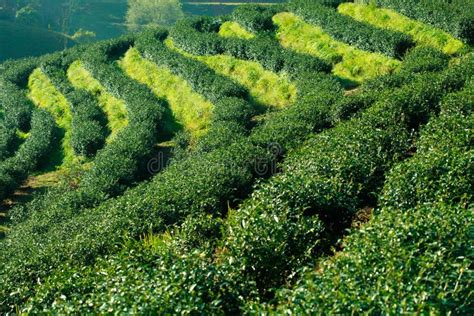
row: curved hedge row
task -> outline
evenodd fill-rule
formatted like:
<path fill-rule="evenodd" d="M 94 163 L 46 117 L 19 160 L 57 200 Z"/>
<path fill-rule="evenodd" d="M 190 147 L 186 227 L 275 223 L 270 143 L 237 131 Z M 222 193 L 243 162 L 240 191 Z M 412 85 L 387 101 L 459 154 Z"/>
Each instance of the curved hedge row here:
<path fill-rule="evenodd" d="M 362 207 L 374 204 L 377 193 L 381 191 L 386 172 L 407 153 L 410 147 L 410 134 L 439 110 L 438 103 L 445 94 L 463 87 L 450 70 L 440 75 L 432 74 L 422 74 L 411 83 L 399 89 L 384 95 L 360 117 L 314 137 L 302 148 L 290 155 L 283 166 L 283 172 L 257 188 L 250 199 L 237 211 L 231 214 L 223 255 L 219 261 L 239 267 L 240 272 L 255 282 L 263 300 L 272 289 L 281 285 L 303 265 L 314 262 L 314 258 L 328 250 L 337 231 Z M 414 188 L 408 187 L 406 192 L 417 192 Z M 465 70 L 459 67 L 456 73 L 463 74 Z"/>
<path fill-rule="evenodd" d="M 37 109 L 32 111 L 31 127 L 29 136 L 12 157 L 8 158 L 0 163 L 0 200 L 3 200 L 6 196 L 14 191 L 28 176 L 40 164 L 41 160 L 47 157 L 55 139 L 55 124 L 53 119 L 50 114 L 42 110 Z"/>
<path fill-rule="evenodd" d="M 211 69 L 201 63 L 183 56 L 167 48 L 162 42 L 167 36 L 161 31 L 148 31 L 139 37 L 136 43 L 136 47 L 144 57 L 152 61 L 157 65 L 167 67 L 172 73 L 185 79 L 197 93 L 201 94 L 208 100 L 212 102 L 214 106 L 210 128 L 207 134 L 202 137 L 198 142 L 196 150 L 203 151 L 208 151 L 224 146 L 229 145 L 241 136 L 245 134 L 246 130 L 251 127 L 251 118 L 257 111 L 249 101 L 249 96 L 247 91 L 241 86 L 226 77 L 217 74 Z"/>
<path fill-rule="evenodd" d="M 0 153 L 6 159 L 0 162 L 0 200 L 2 200 L 9 194 L 15 190 L 38 165 L 51 148 L 55 137 L 55 125 L 52 117 L 42 110 L 37 110 L 21 88 L 27 85 L 29 74 L 37 67 L 38 59 L 27 59 L 22 61 L 6 63 L 0 77 L 0 101 L 4 110 L 6 108 L 4 120 L 2 123 L 6 130 L 2 136 L 6 137 L 1 142 L 3 153 Z M 17 151 L 14 147 L 14 143 L 17 138 L 16 132 L 17 130 L 25 132 L 29 130 L 29 135 L 26 141 L 19 146 Z M 15 154 L 12 153 L 16 150 Z"/>
<path fill-rule="evenodd" d="M 375 3 L 376 5 L 389 8 L 399 12 L 404 15 L 413 18 L 440 28 L 472 45 L 474 44 L 474 5 L 472 2 L 460 0 L 454 1 L 432 0 L 428 1 L 410 0 L 361 0 L 362 3 L 370 4 Z"/>
<path fill-rule="evenodd" d="M 67 56 L 61 55 L 57 58 L 42 64 L 41 69 L 48 77 L 55 86 L 65 97 L 68 101 L 72 112 L 71 137 L 71 143 L 74 150 L 77 155 L 83 155 L 87 157 L 92 157 L 104 145 L 107 134 L 106 124 L 103 112 L 93 95 L 85 90 L 76 90 L 69 81 L 67 75 L 67 70 L 70 64 L 78 57 L 79 53 L 72 53 L 68 52 Z"/>
<path fill-rule="evenodd" d="M 376 27 L 398 31 L 411 36 L 418 46 L 431 46 L 441 50 L 446 54 L 453 55 L 461 52 L 467 49 L 463 42 L 444 31 L 416 20 L 411 19 L 392 10 L 384 8 L 378 8 L 372 5 L 366 5 L 350 3 L 344 3 L 338 7 L 338 12 L 361 22 L 368 23 Z"/>
<path fill-rule="evenodd" d="M 112 63 L 113 59 L 123 54 L 133 43 L 134 39 L 125 37 L 117 40 L 108 41 L 97 44 L 85 51 L 81 58 L 85 68 L 93 74 L 105 87 L 114 96 L 125 101 L 129 117 L 129 122 L 127 126 L 120 130 L 112 142 L 97 153 L 92 169 L 83 176 L 78 194 L 92 201 L 96 199 L 100 200 L 109 195 L 113 196 L 121 193 L 134 181 L 139 178 L 139 173 L 145 171 L 147 158 L 152 154 L 152 150 L 158 139 L 163 128 L 162 119 L 165 107 L 164 102 L 157 99 L 147 87 L 132 80 L 123 73 L 117 66 Z"/>
<path fill-rule="evenodd" d="M 278 12 L 279 6 L 272 6 L 266 7 L 259 5 L 254 5 L 250 4 L 240 6 L 233 10 L 230 18 L 239 24 L 243 27 L 248 31 L 258 33 L 268 31 L 274 31 L 275 27 L 272 20 L 273 16 Z"/>
<path fill-rule="evenodd" d="M 140 247 L 131 242 L 123 252 L 100 259 L 91 267 L 78 271 L 76 266 L 65 264 L 36 289 L 37 295 L 27 303 L 24 311 L 34 312 L 51 311 L 61 313 L 69 309 L 86 314 L 96 310 L 124 312 L 131 309 L 141 313 L 163 313 L 175 311 L 186 313 L 240 313 L 246 302 L 252 304 L 247 311 L 259 313 L 264 308 L 257 302 L 270 298 L 261 295 L 272 286 L 281 285 L 282 280 L 289 278 L 295 267 L 314 261 L 314 256 L 322 253 L 332 226 L 374 198 L 371 193 L 379 191 L 384 181 L 384 173 L 405 154 L 411 143 L 412 130 L 438 111 L 438 102 L 446 92 L 459 90 L 466 80 L 463 65 L 440 75 L 423 74 L 395 92 L 386 94 L 359 117 L 314 137 L 301 149 L 291 153 L 284 165 L 284 172 L 261 185 L 239 211 L 231 211 L 227 228 L 223 235 L 220 221 L 201 217 L 197 205 L 189 204 L 193 210 L 189 213 L 181 228 L 170 234 L 146 237 Z M 312 311 L 320 306 L 309 301 L 301 313 Z M 161 197 L 165 191 L 154 186 L 156 196 Z M 436 85 L 432 86 L 425 78 L 434 76 Z M 169 220 L 170 212 L 165 210 L 162 219 Z M 96 236 L 99 229 L 86 232 Z M 333 292 L 328 288 L 325 293 L 333 297 Z M 365 262 L 364 271 L 372 266 Z M 299 305 L 291 306 L 291 310 L 298 310 Z M 371 259 L 377 252 L 371 249 Z M 344 276 L 352 276 L 349 270 Z M 117 291 L 106 291 L 112 287 Z M 108 224 L 112 217 L 107 217 Z M 148 223 L 154 218 L 147 218 Z"/>
<path fill-rule="evenodd" d="M 311 0 L 292 0 L 287 4 L 287 9 L 303 18 L 307 21 L 321 27 L 337 40 L 353 45 L 363 50 L 374 52 L 379 52 L 388 56 L 396 58 L 401 58 L 409 48 L 413 47 L 414 43 L 411 38 L 403 33 L 387 30 L 377 28 L 365 23 L 359 22 L 349 17 L 339 14 L 335 9 L 318 4 Z"/>
<path fill-rule="evenodd" d="M 50 207 L 42 208 L 41 201 L 31 207 L 42 211 L 31 212 L 31 218 L 13 227 L 7 238 L 5 243 L 0 244 L 0 256 L 5 262 L 1 271 L 1 299 L 5 308 L 28 297 L 29 280 L 38 278 L 42 279 L 67 262 L 85 264 L 93 262 L 97 257 L 107 253 L 116 252 L 127 236 L 135 238 L 150 230 L 160 232 L 170 226 L 182 222 L 185 217 L 209 212 L 218 215 L 225 214 L 229 204 L 234 205 L 244 196 L 248 194 L 252 184 L 256 178 L 267 176 L 273 171 L 271 167 L 280 152 L 269 152 L 267 145 L 272 139 L 265 142 L 261 137 L 260 146 L 240 136 L 234 143 L 206 153 L 191 155 L 172 164 L 152 180 L 126 192 L 122 197 L 106 201 L 94 209 L 84 210 L 80 213 L 62 208 Z M 280 144 L 282 148 L 295 144 L 307 137 L 308 133 L 328 126 L 328 118 L 325 114 L 332 105 L 333 98 L 342 98 L 343 90 L 334 79 L 317 77 L 313 82 L 305 86 L 309 91 L 300 90 L 303 101 L 305 94 L 317 95 L 318 85 L 321 84 L 321 91 L 328 89 L 336 93 L 330 101 L 323 97 L 305 111 L 313 110 L 315 114 L 305 116 L 294 110 L 286 116 L 287 120 L 273 125 L 259 127 L 255 132 L 265 134 L 262 130 L 269 127 L 278 134 L 278 128 L 289 136 Z M 288 126 L 304 126 L 307 132 L 300 134 L 300 128 L 293 134 L 287 131 Z M 41 246 L 42 252 L 24 248 L 33 243 Z M 24 290 L 10 295 L 18 284 L 25 284 Z M 301 106 L 307 106 L 309 98 Z M 59 206 L 69 202 L 65 199 Z M 35 272 L 25 274 L 26 270 Z"/>
<path fill-rule="evenodd" d="M 473 184 L 470 180 L 474 178 L 474 154 L 472 147 L 473 132 L 474 86 L 472 80 L 469 86 L 457 93 L 446 96 L 441 104 L 441 117 L 432 122 L 424 129 L 417 147 L 417 152 L 413 158 L 393 169 L 388 177 L 381 200 L 381 206 L 397 209 L 401 211 L 410 209 L 422 204 L 432 202 L 441 202 L 454 205 L 469 205 L 473 203 L 473 197 L 468 193 L 474 190 Z"/>
<path fill-rule="evenodd" d="M 206 55 L 227 54 L 240 59 L 251 60 L 261 63 L 267 69 L 274 72 L 286 71 L 292 77 L 296 76 L 300 73 L 305 71 L 320 72 L 328 72 L 332 69 L 330 65 L 316 58 L 307 55 L 299 54 L 281 47 L 278 41 L 274 38 L 272 34 L 262 34 L 249 40 L 237 38 L 225 38 L 218 35 L 219 29 L 223 21 L 215 18 L 203 17 L 197 17 L 179 20 L 171 30 L 170 34 L 176 46 L 191 54 L 200 55 Z"/>
<path fill-rule="evenodd" d="M 472 83 L 470 89 L 443 98 L 441 117 L 432 119 L 422 131 L 416 155 L 407 161 L 398 165 L 390 172 L 383 192 L 382 207 L 367 225 L 347 238 L 342 252 L 332 260 L 322 261 L 318 271 L 309 271 L 292 290 L 280 292 L 277 312 L 310 313 L 328 312 L 337 314 L 374 312 L 379 313 L 441 313 L 470 314 L 472 310 L 472 297 L 470 268 L 473 258 L 470 248 L 471 234 L 470 230 L 474 224 L 472 214 L 472 186 L 474 153 L 472 149 L 473 125 L 474 119 L 472 111 L 473 94 Z M 261 306 L 252 305 L 249 310 L 261 310 Z"/>

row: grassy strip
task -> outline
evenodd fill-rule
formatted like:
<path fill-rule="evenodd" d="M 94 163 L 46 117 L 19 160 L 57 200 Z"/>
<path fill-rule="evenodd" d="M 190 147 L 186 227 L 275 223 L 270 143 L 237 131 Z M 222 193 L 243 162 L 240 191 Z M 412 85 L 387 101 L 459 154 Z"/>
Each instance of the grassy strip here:
<path fill-rule="evenodd" d="M 128 124 L 128 116 L 124 101 L 118 99 L 108 93 L 98 80 L 97 80 L 81 65 L 80 61 L 73 62 L 67 71 L 68 78 L 72 84 L 74 86 L 79 89 L 84 89 L 97 96 L 98 102 L 106 114 L 108 119 L 108 123 L 107 125 L 111 132 L 111 133 L 107 140 L 108 144 L 113 139 L 118 132 L 120 130 Z"/>
<path fill-rule="evenodd" d="M 72 116 L 70 107 L 67 100 L 56 88 L 45 74 L 39 69 L 37 69 L 30 75 L 28 84 L 29 90 L 29 97 L 37 106 L 50 112 L 59 128 L 61 129 L 64 134 L 61 143 L 62 152 L 54 153 L 52 160 L 60 163 L 60 167 L 66 167 L 75 161 L 75 156 L 71 141 L 71 130 Z"/>
<path fill-rule="evenodd" d="M 246 61 L 227 55 L 199 56 L 187 53 L 176 47 L 171 39 L 167 39 L 165 43 L 168 47 L 180 53 L 184 56 L 203 62 L 219 74 L 229 77 L 248 89 L 253 99 L 257 102 L 275 108 L 283 108 L 295 102 L 297 89 L 295 85 L 290 83 L 286 75 L 278 75 L 272 72 L 265 70 L 262 65 L 256 62 Z"/>
<path fill-rule="evenodd" d="M 152 62 L 142 58 L 139 53 L 135 48 L 131 48 L 119 63 L 122 69 L 132 78 L 150 87 L 158 97 L 166 99 L 175 117 L 193 136 L 198 137 L 206 131 L 210 122 L 212 113 L 213 105 L 202 96 L 194 91 L 187 81 L 173 74 L 168 68 L 156 65 Z"/>
<path fill-rule="evenodd" d="M 342 14 L 347 15 L 359 21 L 368 23 L 380 28 L 384 28 L 405 33 L 413 37 L 413 38 L 418 45 L 425 45 L 432 46 L 443 51 L 445 54 L 454 54 L 460 51 L 465 46 L 462 42 L 446 32 L 418 21 L 411 19 L 392 10 L 383 8 L 378 8 L 374 6 L 351 3 L 343 3 L 338 8 L 338 12 Z"/>
<path fill-rule="evenodd" d="M 291 48 L 301 53 L 307 53 L 313 55 L 333 64 L 333 73 L 340 78 L 358 83 L 385 74 L 393 72 L 401 62 L 378 53 L 372 53 L 361 50 L 339 41 L 335 40 L 321 28 L 305 23 L 302 19 L 291 13 L 283 12 L 274 16 L 273 21 L 278 27 L 277 36 L 283 47 Z"/>
<path fill-rule="evenodd" d="M 255 35 L 245 29 L 236 22 L 232 21 L 227 21 L 221 25 L 219 32 L 219 35 L 226 38 L 236 38 L 247 39 L 251 39 L 255 37 Z"/>

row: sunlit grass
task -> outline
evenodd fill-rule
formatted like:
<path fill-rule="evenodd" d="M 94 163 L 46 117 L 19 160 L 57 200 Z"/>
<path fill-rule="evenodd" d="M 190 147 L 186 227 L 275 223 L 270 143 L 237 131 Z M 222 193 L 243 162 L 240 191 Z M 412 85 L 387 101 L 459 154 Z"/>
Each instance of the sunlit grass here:
<path fill-rule="evenodd" d="M 212 115 L 213 105 L 202 96 L 194 91 L 186 80 L 173 74 L 168 68 L 162 66 L 158 66 L 152 62 L 141 57 L 137 49 L 131 48 L 119 63 L 122 69 L 132 78 L 146 85 L 160 98 L 166 99 L 172 111 L 173 115 L 180 124 L 194 136 L 198 137 L 205 132 L 209 124 Z"/>
<path fill-rule="evenodd" d="M 60 167 L 67 167 L 74 161 L 75 157 L 74 151 L 71 142 L 71 132 L 72 116 L 70 106 L 67 100 L 56 88 L 49 79 L 40 69 L 37 69 L 30 75 L 28 84 L 29 92 L 28 96 L 33 101 L 35 105 L 48 111 L 53 117 L 57 125 L 62 131 L 64 134 L 61 141 L 62 159 Z"/>
<path fill-rule="evenodd" d="M 251 39 L 255 37 L 255 35 L 250 32 L 246 30 L 239 24 L 233 21 L 227 21 L 221 25 L 219 32 L 219 35 L 226 38 L 230 38 L 234 37 L 244 39 Z"/>
<path fill-rule="evenodd" d="M 444 31 L 418 21 L 411 19 L 392 10 L 383 8 L 378 8 L 372 5 L 366 5 L 351 3 L 343 3 L 338 7 L 338 11 L 342 14 L 350 16 L 356 20 L 368 23 L 378 27 L 388 29 L 405 33 L 412 36 L 415 42 L 419 45 L 425 45 L 432 46 L 443 51 L 447 54 L 453 54 L 458 52 L 465 46 L 462 42 Z"/>
<path fill-rule="evenodd" d="M 95 95 L 99 103 L 106 115 L 108 120 L 107 125 L 111 133 L 107 140 L 108 143 L 113 139 L 119 130 L 120 130 L 128 124 L 128 115 L 125 102 L 116 98 L 106 91 L 106 90 L 99 81 L 94 78 L 91 73 L 86 70 L 81 64 L 80 61 L 73 62 L 67 71 L 68 78 L 72 85 L 77 88 L 86 90 Z"/>
<path fill-rule="evenodd" d="M 308 24 L 292 13 L 284 12 L 274 16 L 273 21 L 278 26 L 277 37 L 283 46 L 302 53 L 310 54 L 330 63 L 334 64 L 333 73 L 339 77 L 351 81 L 359 83 L 378 76 L 392 72 L 397 68 L 401 62 L 378 53 L 372 53 L 358 49 L 334 39 L 328 34 L 324 32 L 322 28 Z"/>
<path fill-rule="evenodd" d="M 254 100 L 259 103 L 272 108 L 282 108 L 291 104 L 295 101 L 297 92 L 296 86 L 289 81 L 288 77 L 284 74 L 278 74 L 265 70 L 262 65 L 256 62 L 241 60 L 231 56 L 225 55 L 203 56 L 192 55 L 181 50 L 174 46 L 172 40 L 168 38 L 165 43 L 168 47 L 176 51 L 189 58 L 193 58 L 204 63 L 220 74 L 228 77 L 242 85 L 247 89 Z"/>

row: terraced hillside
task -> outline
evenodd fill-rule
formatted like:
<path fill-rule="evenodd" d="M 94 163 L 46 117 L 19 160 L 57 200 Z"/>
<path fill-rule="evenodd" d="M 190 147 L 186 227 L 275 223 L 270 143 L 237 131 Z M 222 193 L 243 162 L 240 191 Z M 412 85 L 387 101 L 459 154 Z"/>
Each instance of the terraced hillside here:
<path fill-rule="evenodd" d="M 447 10 L 462 12 L 463 2 L 432 1 L 439 10 L 429 21 L 406 11 L 401 1 L 385 0 L 369 4 L 338 1 L 291 0 L 283 5 L 239 7 L 226 17 L 188 17 L 169 29 L 153 29 L 36 58 L 7 62 L 0 65 L 0 193 L 1 205 L 0 274 L 0 313 L 63 314 L 399 314 L 470 314 L 474 313 L 472 280 L 473 162 L 474 55 L 469 40 L 470 11 L 446 25 Z M 16 199 L 28 190 L 32 193 L 27 199 Z"/>

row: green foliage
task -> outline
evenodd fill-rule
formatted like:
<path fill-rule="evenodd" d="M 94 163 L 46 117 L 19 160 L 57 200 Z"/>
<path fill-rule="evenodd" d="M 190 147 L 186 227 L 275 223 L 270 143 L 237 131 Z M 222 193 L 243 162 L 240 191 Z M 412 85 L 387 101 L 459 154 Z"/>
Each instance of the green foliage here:
<path fill-rule="evenodd" d="M 407 50 L 414 45 L 410 37 L 402 33 L 376 28 L 370 25 L 356 21 L 346 16 L 339 14 L 335 9 L 317 4 L 310 0 L 292 0 L 288 5 L 288 9 L 292 12 L 300 16 L 308 22 L 321 27 L 335 39 L 355 46 L 360 49 L 375 52 L 379 52 L 388 56 L 398 58 L 402 57 Z"/>
<path fill-rule="evenodd" d="M 367 225 L 346 238 L 343 251 L 331 260 L 321 261 L 318 271 L 308 271 L 293 289 L 279 292 L 277 312 L 317 313 L 321 311 L 337 313 L 361 313 L 372 311 L 387 313 L 450 313 L 469 314 L 471 310 L 470 265 L 472 255 L 469 251 L 469 242 L 471 238 L 472 212 L 470 192 L 472 192 L 472 145 L 472 83 L 463 90 L 443 97 L 441 115 L 428 123 L 422 130 L 416 156 L 394 167 L 388 176 L 383 192 L 381 208 Z M 260 310 L 263 306 L 251 305 L 250 310 Z"/>
<path fill-rule="evenodd" d="M 1 155 L 6 159 L 0 162 L 0 200 L 2 200 L 19 186 L 31 172 L 33 172 L 47 155 L 56 136 L 55 126 L 50 115 L 40 110 L 34 110 L 34 105 L 27 97 L 25 92 L 22 88 L 26 86 L 29 74 L 36 66 L 39 61 L 28 59 L 16 62 L 5 63 L 6 70 L 1 73 L 0 82 L 0 101 L 4 109 L 9 109 L 5 113 L 2 124 L 5 129 L 2 133 L 5 137 L 1 142 Z M 24 132 L 29 131 L 29 137 L 16 149 L 15 142 L 17 138 L 16 131 Z"/>
<path fill-rule="evenodd" d="M 471 84 L 470 89 L 466 89 L 454 94 L 449 95 L 443 99 L 441 105 L 445 113 L 439 118 L 430 122 L 422 132 L 417 148 L 417 154 L 405 163 L 399 165 L 389 174 L 382 199 L 382 205 L 403 210 L 413 208 L 424 203 L 440 201 L 449 204 L 470 205 L 473 201 L 469 192 L 473 192 L 472 180 L 474 172 L 473 165 L 474 153 L 472 149 L 473 129 L 473 120 L 474 96 Z"/>
<path fill-rule="evenodd" d="M 61 54 L 55 59 L 42 64 L 41 69 L 48 77 L 54 85 L 66 98 L 72 113 L 71 132 L 71 144 L 76 154 L 91 157 L 105 144 L 105 140 L 108 133 L 105 124 L 105 115 L 93 95 L 82 89 L 75 89 L 69 81 L 67 75 L 67 69 L 80 52 L 73 51 L 66 54 Z"/>
<path fill-rule="evenodd" d="M 0 161 L 2 161 L 6 158 L 11 155 L 12 151 L 13 144 L 16 137 L 16 134 L 14 129 L 9 128 L 5 125 L 4 121 L 0 122 Z"/>
<path fill-rule="evenodd" d="M 273 17 L 274 22 L 278 27 L 276 35 L 282 46 L 294 50 L 298 52 L 315 56 L 333 65 L 332 73 L 344 80 L 349 81 L 347 85 L 359 83 L 369 79 L 393 72 L 397 68 L 400 63 L 396 60 L 383 55 L 379 53 L 372 53 L 355 48 L 345 43 L 335 40 L 320 27 L 311 25 L 289 12 L 282 12 Z"/>
<path fill-rule="evenodd" d="M 360 116 L 312 138 L 301 148 L 291 153 L 282 165 L 283 172 L 256 188 L 251 198 L 244 203 L 240 209 L 229 216 L 229 229 L 222 261 L 226 264 L 238 265 L 243 274 L 255 282 L 263 297 L 274 288 L 280 286 L 302 266 L 311 262 L 326 251 L 333 240 L 336 227 L 344 227 L 346 221 L 360 208 L 366 205 L 373 205 L 377 193 L 381 191 L 385 179 L 384 175 L 398 161 L 403 157 L 410 146 L 410 131 L 427 121 L 419 118 L 434 115 L 440 98 L 446 91 L 440 91 L 440 86 L 433 86 L 426 81 L 426 77 L 420 77 L 417 81 L 383 96 Z M 406 106 L 407 101 L 412 102 L 411 108 Z"/>
<path fill-rule="evenodd" d="M 232 13 L 231 18 L 242 26 L 249 31 L 258 33 L 259 32 L 272 31 L 274 27 L 272 20 L 273 15 L 277 12 L 273 7 L 265 7 L 257 5 L 244 5 L 236 8 Z"/>
<path fill-rule="evenodd" d="M 377 8 L 369 5 L 368 6 L 349 3 L 344 3 L 338 7 L 338 12 L 349 16 L 359 21 L 369 23 L 375 26 L 401 32 L 412 36 L 417 45 L 431 46 L 451 55 L 457 53 L 464 48 L 464 44 L 460 41 L 454 38 L 449 34 L 441 30 L 408 18 L 393 11 L 388 9 Z"/>
<path fill-rule="evenodd" d="M 359 88 L 345 92 L 339 78 L 327 74 L 340 53 L 328 56 L 330 63 L 280 47 L 269 21 L 283 6 L 260 9 L 250 6 L 222 19 L 196 17 L 179 22 L 171 32 L 179 50 L 173 48 L 166 29 L 154 29 L 40 58 L 0 64 L 0 136 L 6 136 L 0 147 L 0 198 L 13 190 L 33 171 L 58 140 L 52 116 L 30 104 L 24 90 L 31 73 L 39 67 L 50 82 L 47 92 L 52 85 L 64 97 L 52 105 L 71 109 L 71 143 L 76 152 L 97 153 L 93 162 L 73 171 L 54 187 L 38 194 L 29 202 L 12 208 L 10 227 L 0 245 L 0 313 L 62 314 L 71 313 L 205 314 L 274 313 L 318 314 L 331 313 L 447 313 L 472 314 L 470 234 L 472 205 L 473 54 L 452 59 L 434 48 L 420 47 L 408 50 L 398 70 L 363 82 Z M 249 86 L 257 83 L 262 72 L 292 80 L 291 105 L 263 113 Z M 176 123 L 171 112 L 192 122 L 202 109 L 202 100 L 213 103 L 204 120 L 207 133 L 191 138 L 189 133 L 167 128 Z M 126 110 L 126 123 L 105 142 L 105 113 L 112 121 L 111 98 Z M 219 32 L 230 18 L 253 30 L 255 37 L 221 36 Z M 331 23 L 338 1 L 316 1 Z M 234 77 L 241 71 L 250 76 L 249 63 L 261 67 L 242 85 Z M 361 216 L 373 209 L 373 220 L 361 225 Z M 155 91 L 132 78 L 151 84 L 150 76 L 155 78 Z M 303 8 L 314 7 L 314 1 L 299 1 Z M 178 102 L 191 104 L 190 97 L 198 101 L 193 109 Z M 157 70 L 166 71 L 161 78 L 149 73 Z M 380 48 L 397 42 L 389 37 Z M 171 87 L 182 92 L 182 97 L 175 91 L 157 91 Z"/>
<path fill-rule="evenodd" d="M 433 48 L 427 47 L 420 47 L 412 49 L 405 57 L 404 61 L 399 71 L 409 74 L 415 73 L 419 73 L 425 71 L 440 71 L 447 68 L 449 61 L 449 57 L 438 50 Z"/>
<path fill-rule="evenodd" d="M 452 1 L 434 0 L 427 1 L 427 0 L 420 1 L 416 0 L 358 0 L 362 3 L 374 3 L 378 6 L 389 8 L 409 17 L 440 28 L 471 45 L 474 43 L 474 25 L 473 21 L 474 17 L 474 7 L 473 3 L 469 1 L 457 0 Z"/>
<path fill-rule="evenodd" d="M 13 192 L 27 177 L 39 165 L 41 161 L 47 157 L 55 139 L 55 124 L 50 114 L 42 110 L 34 110 L 32 114 L 31 127 L 29 136 L 12 157 L 8 158 L 0 163 L 0 199 L 4 199 L 9 194 Z"/>
<path fill-rule="evenodd" d="M 405 212 L 390 208 L 383 208 L 367 226 L 356 232 L 345 241 L 344 251 L 332 260 L 324 261 L 319 268 L 321 272 L 311 271 L 290 291 L 282 291 L 279 296 L 280 306 L 273 312 L 278 313 L 318 313 L 323 312 L 338 313 L 445 313 L 452 312 L 462 314 L 472 311 L 469 306 L 472 296 L 469 264 L 473 259 L 468 249 L 470 237 L 469 229 L 472 225 L 472 210 L 458 206 L 434 205 L 421 205 Z M 249 306 L 249 312 L 262 311 L 262 306 Z"/>
<path fill-rule="evenodd" d="M 223 21 L 211 18 L 199 17 L 178 21 L 172 29 L 170 34 L 173 39 L 174 44 L 179 48 L 189 53 L 197 55 L 206 55 L 227 54 L 240 59 L 251 60 L 261 63 L 263 67 L 271 71 L 276 72 L 284 71 L 288 73 L 290 77 L 295 76 L 302 71 L 327 72 L 330 70 L 330 66 L 321 60 L 306 55 L 302 55 L 283 48 L 279 44 L 275 38 L 270 34 L 262 34 L 252 39 L 248 40 L 236 38 L 225 38 L 218 36 L 218 32 Z"/>
<path fill-rule="evenodd" d="M 137 237 L 149 231 L 162 232 L 168 227 L 181 223 L 186 217 L 209 213 L 221 216 L 226 213 L 229 205 L 234 205 L 249 193 L 256 178 L 268 176 L 273 171 L 271 167 L 280 152 L 268 152 L 273 149 L 266 146 L 273 140 L 260 138 L 259 145 L 241 136 L 233 143 L 207 152 L 192 154 L 182 160 L 177 161 L 155 176 L 152 181 L 127 191 L 123 196 L 106 201 L 96 207 L 78 212 L 73 206 L 81 202 L 78 195 L 69 196 L 61 194 L 60 198 L 51 193 L 56 202 L 50 206 L 48 202 L 36 201 L 30 205 L 30 218 L 16 226 L 8 236 L 10 247 L 0 249 L 0 255 L 8 261 L 2 271 L 18 271 L 17 274 L 2 274 L 2 297 L 7 297 L 17 282 L 26 285 L 21 291 L 8 297 L 9 302 L 21 302 L 28 294 L 28 280 L 46 277 L 63 264 L 65 260 L 74 264 L 89 264 L 101 255 L 118 251 L 116 245 L 121 244 L 126 236 Z M 280 145 L 283 150 L 307 137 L 307 133 L 328 126 L 325 115 L 319 120 L 319 115 L 303 116 L 294 111 L 285 123 L 273 128 L 274 134 L 262 132 L 262 135 L 279 135 L 279 130 L 286 131 L 290 126 L 307 126 L 307 132 L 291 134 Z M 39 242 L 49 250 L 24 258 L 22 249 L 29 244 Z M 331 80 L 320 88 L 338 92 L 342 97 L 342 88 L 332 79 L 327 80 Z M 35 266 L 34 275 L 25 275 L 21 273 L 27 267 Z M 318 113 L 325 113 L 322 108 L 329 103 L 323 99 L 320 107 L 314 110 Z M 316 94 L 313 84 L 307 83 L 307 92 Z M 81 184 L 81 188 L 87 180 L 87 174 Z M 89 182 L 84 188 L 93 187 Z M 100 151 L 96 159 L 95 165 L 100 157 Z M 148 51 L 153 47 L 160 47 L 152 44 Z M 319 121 L 312 121 L 316 117 Z"/>

